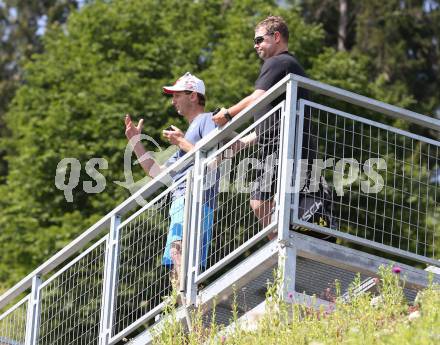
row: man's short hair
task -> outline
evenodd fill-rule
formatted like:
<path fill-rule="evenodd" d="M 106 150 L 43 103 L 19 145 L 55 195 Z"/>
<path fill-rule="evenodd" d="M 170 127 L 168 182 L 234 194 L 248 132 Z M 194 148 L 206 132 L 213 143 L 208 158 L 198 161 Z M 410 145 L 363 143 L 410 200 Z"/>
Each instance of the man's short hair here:
<path fill-rule="evenodd" d="M 205 95 L 204 95 L 200 93 L 196 92 L 198 103 L 198 105 L 205 106 L 206 100 Z M 185 94 L 190 94 L 194 91 L 185 91 L 184 90 Z"/>
<path fill-rule="evenodd" d="M 197 93 L 198 103 L 199 105 L 204 106 L 205 106 L 205 96 L 203 94 L 199 93 Z"/>
<path fill-rule="evenodd" d="M 260 22 L 256 25 L 255 30 L 259 29 L 260 27 L 264 27 L 267 31 L 267 33 L 271 33 L 271 34 L 277 31 L 281 34 L 281 36 L 285 42 L 288 42 L 289 36 L 289 32 L 287 24 L 281 16 L 270 16 Z"/>

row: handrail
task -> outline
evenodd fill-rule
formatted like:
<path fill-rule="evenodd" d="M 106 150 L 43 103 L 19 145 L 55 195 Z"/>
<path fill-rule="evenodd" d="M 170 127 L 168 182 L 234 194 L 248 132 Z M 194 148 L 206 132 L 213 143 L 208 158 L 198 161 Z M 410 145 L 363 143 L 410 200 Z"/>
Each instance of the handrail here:
<path fill-rule="evenodd" d="M 333 97 L 347 102 L 352 104 L 361 106 L 368 109 L 381 112 L 394 118 L 402 118 L 416 124 L 440 131 L 440 120 L 433 117 L 426 116 L 400 107 L 392 105 L 352 92 L 317 81 L 296 75 L 291 75 L 292 80 L 298 81 L 298 86 L 324 95 Z"/>

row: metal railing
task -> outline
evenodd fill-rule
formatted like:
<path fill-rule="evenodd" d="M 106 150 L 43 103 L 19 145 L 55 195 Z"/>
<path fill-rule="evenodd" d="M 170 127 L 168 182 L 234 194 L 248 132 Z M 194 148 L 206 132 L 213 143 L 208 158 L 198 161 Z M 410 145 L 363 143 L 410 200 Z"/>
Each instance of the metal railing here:
<path fill-rule="evenodd" d="M 290 75 L 271 88 L 258 103 L 247 108 L 223 128 L 214 130 L 181 159 L 168 168 L 71 243 L 0 297 L 0 309 L 30 289 L 30 294 L 0 316 L 0 342 L 15 344 L 115 344 L 124 337 L 154 322 L 154 317 L 163 311 L 166 297 L 171 293 L 170 269 L 162 261 L 171 219 L 176 215 L 183 217 L 182 268 L 179 290 L 185 295 L 185 304 L 197 304 L 198 286 L 263 244 L 271 233 L 277 232 L 279 266 L 283 272 L 295 272 L 296 249 L 291 240 L 290 229 L 300 227 L 337 237 L 385 252 L 439 266 L 439 184 L 430 182 L 429 172 L 440 167 L 439 147 L 440 142 L 305 100 L 297 100 L 297 89 L 301 88 L 389 116 L 396 117 L 440 132 L 440 121 L 301 77 Z M 330 215 L 338 225 L 332 228 L 308 222 L 299 216 L 302 202 L 307 197 L 315 201 L 326 201 Z M 304 184 L 311 190 L 320 174 L 313 171 L 314 165 L 301 164 L 313 160 L 324 163 L 322 173 L 334 189 L 334 194 L 305 193 Z M 250 204 L 256 192 L 266 192 L 274 203 L 261 220 L 257 218 Z M 189 163 L 193 164 L 192 170 L 185 178 L 166 188 L 161 183 L 169 173 L 182 169 Z M 127 213 L 136 209 L 140 200 L 144 201 L 141 209 L 122 221 Z M 293 291 L 294 282 L 284 281 L 284 291 Z M 175 193 L 184 191 L 185 197 L 176 203 Z M 255 132 L 254 145 L 243 144 Z M 257 122 L 252 121 L 253 114 L 263 114 Z M 371 189 L 381 184 L 383 188 L 379 192 Z M 383 170 L 381 157 L 388 165 Z"/>
<path fill-rule="evenodd" d="M 20 301 L 3 314 L 0 317 L 0 344 L 11 345 L 20 345 L 25 343 L 26 331 L 27 309 L 28 309 L 29 297 L 26 297 Z"/>
<path fill-rule="evenodd" d="M 168 229 L 172 218 L 183 218 L 187 210 L 184 195 L 177 199 L 172 196 L 177 190 L 186 188 L 187 182 L 186 177 L 166 189 L 136 213 L 119 225 L 119 256 L 117 268 L 117 278 L 115 299 L 113 311 L 112 336 L 118 339 L 126 334 L 125 330 L 132 328 L 149 320 L 159 313 L 164 307 L 164 297 L 171 295 L 172 287 L 169 267 L 163 265 L 163 252 L 166 245 Z M 174 224 L 174 231 L 178 225 Z"/>
<path fill-rule="evenodd" d="M 107 238 L 103 238 L 39 286 L 39 329 L 36 335 L 36 344 L 85 344 L 96 343 L 99 338 L 100 316 L 102 305 L 102 289 L 104 276 L 105 254 Z"/>
<path fill-rule="evenodd" d="M 314 162 L 308 191 L 295 194 L 292 222 L 298 226 L 305 226 L 309 229 L 331 235 L 399 256 L 429 264 L 438 265 L 440 238 L 440 184 L 432 179 L 432 173 L 440 166 L 440 142 L 312 102 L 300 100 L 299 125 L 296 146 L 306 150 L 306 160 L 313 156 Z M 338 225 L 337 229 L 306 222 L 299 217 L 301 210 L 301 203 L 306 197 L 316 202 L 322 201 L 331 205 L 331 217 Z M 332 182 L 333 192 L 325 197 L 319 193 L 319 176 L 325 176 L 326 180 Z M 298 182 L 304 175 L 305 163 L 297 176 Z M 310 140 L 302 140 L 306 135 Z M 301 155 L 297 151 L 296 158 Z"/>
<path fill-rule="evenodd" d="M 274 210 L 269 210 L 267 219 L 258 220 L 251 208 L 250 201 L 256 193 L 265 194 L 274 197 L 277 190 L 279 177 L 276 163 L 279 159 L 278 143 L 280 136 L 280 125 L 281 115 L 285 113 L 284 102 L 275 107 L 253 124 L 249 126 L 220 148 L 206 157 L 202 165 L 202 171 L 200 177 L 203 181 L 203 191 L 199 203 L 215 210 L 212 223 L 212 238 L 204 238 L 201 229 L 206 228 L 210 216 L 208 212 L 199 210 L 198 221 L 196 225 L 198 262 L 196 283 L 199 283 L 223 266 L 226 261 L 230 261 L 249 248 L 257 241 L 267 235 L 276 226 L 276 216 L 272 217 Z M 245 144 L 241 141 L 255 131 L 258 131 L 262 141 L 252 144 Z"/>

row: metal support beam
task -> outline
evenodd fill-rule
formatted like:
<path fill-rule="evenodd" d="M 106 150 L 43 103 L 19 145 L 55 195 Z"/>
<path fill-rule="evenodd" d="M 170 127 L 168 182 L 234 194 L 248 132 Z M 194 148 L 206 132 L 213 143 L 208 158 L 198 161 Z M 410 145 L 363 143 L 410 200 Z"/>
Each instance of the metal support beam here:
<path fill-rule="evenodd" d="M 41 307 L 40 304 L 40 286 L 42 282 L 40 276 L 34 276 L 32 280 L 32 287 L 30 296 L 29 300 L 29 304 L 27 316 L 26 328 L 25 345 L 38 345 L 38 338 L 40 322 Z"/>
<path fill-rule="evenodd" d="M 186 301 L 187 306 L 192 306 L 196 304 L 197 288 L 196 279 L 196 275 L 198 271 L 198 258 L 199 256 L 197 252 L 199 239 L 199 234 L 198 227 L 200 222 L 199 220 L 202 208 L 201 201 L 203 198 L 203 183 L 202 160 L 203 156 L 201 151 L 197 151 L 193 170 L 193 180 L 192 182 L 194 194 L 191 203 L 191 216 L 188 242 L 189 249 L 188 254 L 188 266 L 186 280 L 187 278 Z"/>
<path fill-rule="evenodd" d="M 334 98 L 375 111 L 388 115 L 394 118 L 401 119 L 417 124 L 423 127 L 427 127 L 440 132 L 440 120 L 433 117 L 429 117 L 406 109 L 395 106 L 364 96 L 336 87 L 330 85 L 297 75 L 290 74 L 291 78 L 299 83 L 299 86 L 314 92 Z"/>
<path fill-rule="evenodd" d="M 294 243 L 289 236 L 290 212 L 290 208 L 292 196 L 290 192 L 291 188 L 293 170 L 299 169 L 298 165 L 293 166 L 294 158 L 296 153 L 294 145 L 295 141 L 297 98 L 297 93 L 298 87 L 297 83 L 291 80 L 287 83 L 286 92 L 286 101 L 285 110 L 282 114 L 281 132 L 280 139 L 280 153 L 278 178 L 278 233 L 279 255 L 279 270 L 281 274 L 280 297 L 287 302 L 289 292 L 293 292 L 295 288 L 296 250 Z"/>
<path fill-rule="evenodd" d="M 188 239 L 191 221 L 191 214 L 192 198 L 193 184 L 192 171 L 187 173 L 185 197 L 183 226 L 182 247 L 181 270 L 180 275 L 180 283 L 178 292 L 185 295 L 187 279 L 188 261 L 188 248 L 189 243 Z"/>
<path fill-rule="evenodd" d="M 112 334 L 112 330 L 114 311 L 114 307 L 117 288 L 119 257 L 119 226 L 122 218 L 118 215 L 114 215 L 111 220 L 111 225 L 107 243 L 105 265 L 104 270 L 105 268 L 103 287 L 100 330 L 99 339 L 99 345 L 108 345 Z"/>

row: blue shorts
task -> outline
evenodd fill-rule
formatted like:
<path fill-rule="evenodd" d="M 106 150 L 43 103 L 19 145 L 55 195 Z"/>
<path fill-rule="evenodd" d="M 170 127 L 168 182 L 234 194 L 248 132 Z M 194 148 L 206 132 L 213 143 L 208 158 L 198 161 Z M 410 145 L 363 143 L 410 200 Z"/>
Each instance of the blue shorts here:
<path fill-rule="evenodd" d="M 170 251 L 172 242 L 182 240 L 183 232 L 184 207 L 185 199 L 184 197 L 179 197 L 172 202 L 169 212 L 170 220 L 170 224 L 164 254 L 162 260 L 162 265 L 167 266 L 172 266 L 172 261 Z M 203 220 L 202 225 L 203 235 L 201 259 L 201 265 L 206 268 L 208 249 L 211 241 L 214 215 L 214 210 L 205 204 L 203 207 L 202 218 Z"/>

